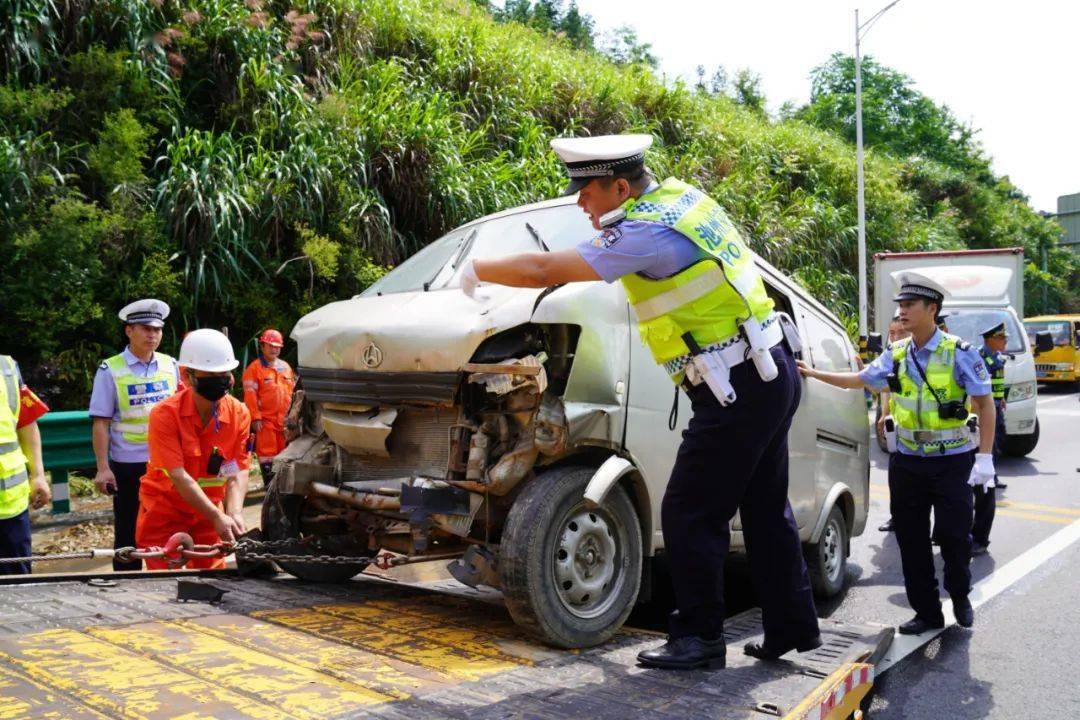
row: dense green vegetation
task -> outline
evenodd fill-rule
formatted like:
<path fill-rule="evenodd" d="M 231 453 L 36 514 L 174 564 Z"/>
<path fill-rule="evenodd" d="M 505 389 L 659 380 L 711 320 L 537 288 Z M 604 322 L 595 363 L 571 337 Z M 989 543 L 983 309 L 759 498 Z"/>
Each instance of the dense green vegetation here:
<path fill-rule="evenodd" d="M 0 350 L 16 355 L 26 375 L 60 407 L 84 407 L 92 369 L 121 343 L 115 311 L 135 296 L 156 295 L 174 306 L 164 349 L 175 352 L 180 333 L 196 326 L 226 326 L 240 351 L 267 324 L 288 331 L 299 316 L 322 303 L 358 292 L 390 266 L 445 231 L 483 214 L 558 194 L 565 180 L 546 142 L 555 135 L 645 131 L 658 138 L 650 163 L 659 174 L 690 178 L 725 204 L 762 256 L 793 274 L 853 326 L 855 246 L 854 152 L 843 133 L 844 109 L 801 112 L 774 122 L 765 116 L 752 76 L 733 94 L 663 82 L 632 56 L 619 63 L 589 49 L 577 50 L 558 31 L 495 18 L 473 0 L 19 0 L 0 6 L 0 303 Z M 871 250 L 1024 245 L 1030 258 L 1052 240 L 1055 226 L 1033 213 L 1017 190 L 982 166 L 966 167 L 876 138 L 867 159 L 868 236 Z M 1054 253 L 1049 274 L 1029 270 L 1028 298 L 1037 304 L 1047 283 L 1051 303 L 1076 305 L 1076 265 Z"/>

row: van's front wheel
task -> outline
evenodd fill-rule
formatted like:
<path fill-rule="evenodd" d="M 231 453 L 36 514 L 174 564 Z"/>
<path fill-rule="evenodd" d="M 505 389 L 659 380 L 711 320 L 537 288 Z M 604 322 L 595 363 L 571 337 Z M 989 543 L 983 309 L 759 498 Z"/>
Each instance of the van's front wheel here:
<path fill-rule="evenodd" d="M 590 508 L 583 499 L 583 492 L 594 471 L 585 467 L 562 467 L 545 472 L 528 483 L 513 503 L 503 531 L 498 565 L 506 604 L 514 620 L 546 643 L 565 648 L 591 647 L 607 640 L 619 629 L 633 608 L 640 586 L 643 553 L 640 523 L 626 492 L 619 486 L 613 487 L 600 508 Z"/>

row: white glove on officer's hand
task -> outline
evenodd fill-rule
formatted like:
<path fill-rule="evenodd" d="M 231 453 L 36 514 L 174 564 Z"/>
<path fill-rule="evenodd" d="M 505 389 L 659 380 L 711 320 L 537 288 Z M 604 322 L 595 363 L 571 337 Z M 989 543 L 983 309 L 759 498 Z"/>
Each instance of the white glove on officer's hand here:
<path fill-rule="evenodd" d="M 473 260 L 469 260 L 463 267 L 461 275 L 461 289 L 464 294 L 471 298 L 475 298 L 475 294 L 480 281 L 476 273 Z"/>
<path fill-rule="evenodd" d="M 992 454 L 984 453 L 977 453 L 975 456 L 975 462 L 970 474 L 968 482 L 969 486 L 981 486 L 985 489 L 990 489 L 995 487 L 994 476 L 995 478 L 995 471 Z"/>

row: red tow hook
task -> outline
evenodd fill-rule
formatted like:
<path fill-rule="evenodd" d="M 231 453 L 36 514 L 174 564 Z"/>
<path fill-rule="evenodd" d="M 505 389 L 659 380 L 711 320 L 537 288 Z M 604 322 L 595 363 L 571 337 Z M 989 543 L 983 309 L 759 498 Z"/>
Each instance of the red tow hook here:
<path fill-rule="evenodd" d="M 164 557 L 171 569 L 183 567 L 187 563 L 188 558 L 183 551 L 191 551 L 194 547 L 194 541 L 189 534 L 181 532 L 177 532 L 170 537 L 163 548 Z"/>

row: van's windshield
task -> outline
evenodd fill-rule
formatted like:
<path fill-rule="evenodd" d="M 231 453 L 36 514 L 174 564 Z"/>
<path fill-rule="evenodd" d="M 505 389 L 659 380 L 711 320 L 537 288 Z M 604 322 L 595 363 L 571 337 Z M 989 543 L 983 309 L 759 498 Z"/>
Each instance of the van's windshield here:
<path fill-rule="evenodd" d="M 1026 351 L 1024 336 L 1014 314 L 1005 310 L 993 309 L 960 309 L 945 307 L 947 316 L 945 322 L 949 333 L 959 336 L 975 347 L 981 347 L 984 343 L 981 333 L 1004 320 L 1008 337 L 1005 353 L 1021 353 Z"/>
<path fill-rule="evenodd" d="M 1064 347 L 1072 345 L 1072 339 L 1070 329 L 1070 322 L 1065 320 L 1059 321 L 1025 321 L 1024 324 L 1030 341 L 1034 346 L 1036 333 L 1041 332 L 1049 332 L 1055 346 Z"/>
<path fill-rule="evenodd" d="M 398 266 L 363 292 L 362 296 L 460 287 L 460 270 L 467 260 L 475 258 L 494 258 L 522 252 L 544 252 L 543 245 L 554 251 L 570 248 L 597 234 L 584 213 L 576 205 L 568 204 L 522 212 L 458 228 L 431 243 Z"/>

